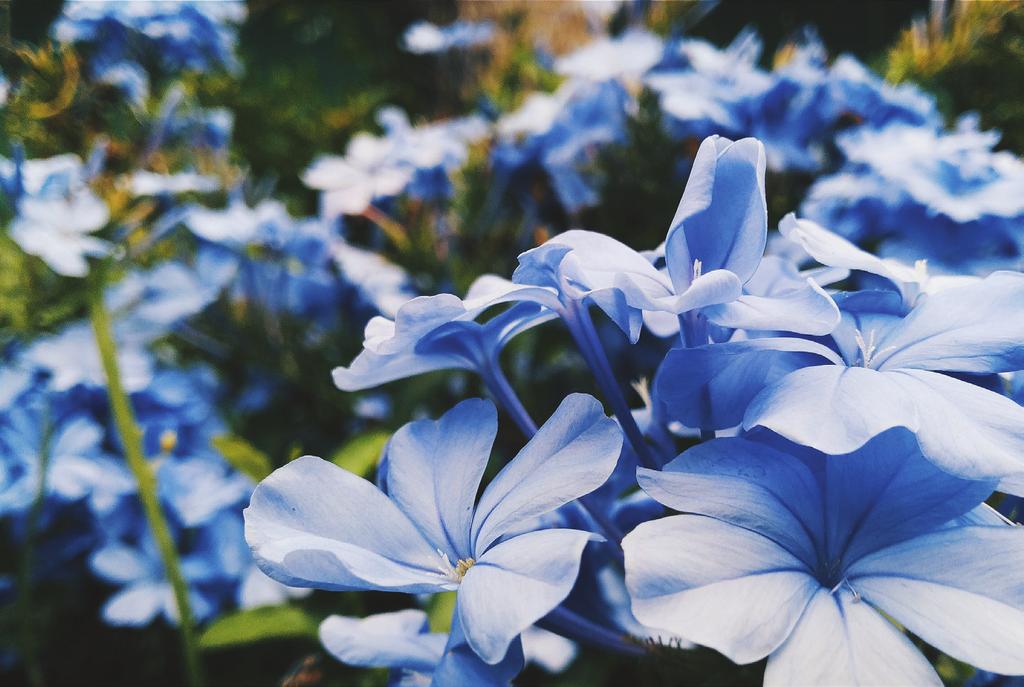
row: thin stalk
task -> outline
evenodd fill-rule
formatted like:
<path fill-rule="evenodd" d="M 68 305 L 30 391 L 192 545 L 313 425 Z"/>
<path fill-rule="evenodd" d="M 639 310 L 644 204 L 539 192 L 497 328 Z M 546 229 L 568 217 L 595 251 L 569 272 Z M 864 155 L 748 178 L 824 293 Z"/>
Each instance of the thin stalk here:
<path fill-rule="evenodd" d="M 698 311 L 690 311 L 680 317 L 680 337 L 684 348 L 691 348 L 706 345 L 708 340 L 707 322 Z M 698 433 L 702 442 L 709 441 L 716 438 L 716 431 L 701 428 Z M 703 393 L 702 403 L 709 408 L 711 400 L 706 387 Z"/>
<path fill-rule="evenodd" d="M 166 520 L 160 506 L 154 472 L 144 456 L 141 431 L 138 427 L 128 396 L 122 384 L 117 358 L 117 351 L 110 319 L 103 298 L 102 279 L 89 292 L 90 318 L 107 382 L 109 399 L 114 420 L 124 451 L 127 462 L 138 484 L 139 495 L 147 521 L 161 556 L 167 580 L 172 586 L 179 614 L 179 628 L 184 656 L 186 681 L 192 687 L 202 685 L 202 679 L 197 637 L 194 619 L 190 604 L 187 584 L 182 574 L 178 555 Z"/>
<path fill-rule="evenodd" d="M 363 216 L 378 226 L 389 240 L 401 251 L 407 251 L 411 246 L 411 242 L 408 230 L 400 223 L 392 218 L 384 212 L 372 205 L 368 205 L 366 209 L 362 212 Z"/>
<path fill-rule="evenodd" d="M 658 469 L 661 465 L 655 458 L 641 431 L 637 425 L 628 404 L 614 375 L 609 361 L 595 329 L 586 306 L 580 306 L 565 320 L 576 343 L 595 376 L 595 380 L 612 409 L 633 449 L 636 453 L 642 465 L 650 469 Z"/>
<path fill-rule="evenodd" d="M 643 647 L 636 643 L 629 641 L 627 635 L 615 632 L 599 625 L 563 607 L 558 607 L 546 616 L 538 625 L 571 639 L 595 646 L 608 649 L 620 654 L 638 657 L 646 656 L 647 652 Z"/>
<path fill-rule="evenodd" d="M 41 687 L 46 683 L 37 652 L 33 628 L 32 599 L 32 574 L 35 539 L 45 500 L 48 467 L 50 455 L 50 429 L 47 417 L 42 428 L 43 435 L 40 447 L 38 483 L 32 504 L 27 517 L 24 542 L 19 571 L 19 579 L 18 614 L 21 620 L 21 650 L 28 682 L 34 687 Z"/>
<path fill-rule="evenodd" d="M 488 389 L 502 407 L 512 416 L 523 435 L 529 440 L 538 432 L 538 426 L 530 415 L 507 379 L 497 362 L 480 367 L 482 376 Z M 624 561 L 624 556 L 621 548 L 622 532 L 612 520 L 584 496 L 577 501 L 581 510 L 596 524 L 610 544 L 609 549 L 621 565 Z"/>

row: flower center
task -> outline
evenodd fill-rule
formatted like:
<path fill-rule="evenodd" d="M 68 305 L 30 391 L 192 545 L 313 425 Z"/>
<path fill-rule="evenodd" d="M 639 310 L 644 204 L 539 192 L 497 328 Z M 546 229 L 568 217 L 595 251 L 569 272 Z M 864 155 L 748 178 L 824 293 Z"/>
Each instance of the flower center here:
<path fill-rule="evenodd" d="M 700 259 L 695 259 L 693 264 L 692 271 L 692 277 L 691 281 L 697 279 L 702 276 L 702 263 Z"/>
<path fill-rule="evenodd" d="M 453 567 L 447 554 L 438 549 L 437 552 L 441 559 L 438 569 L 448 580 L 457 584 L 461 582 L 468 570 L 475 564 L 475 560 L 471 557 L 457 560 L 456 564 Z"/>
<path fill-rule="evenodd" d="M 876 357 L 894 348 L 894 346 L 888 346 L 881 349 L 877 349 L 876 332 L 873 328 L 868 334 L 868 338 L 866 340 L 860 330 L 855 331 L 854 338 L 859 350 L 860 354 L 859 366 L 870 368 Z"/>
<path fill-rule="evenodd" d="M 827 561 L 820 561 L 815 571 L 817 578 L 822 585 L 830 590 L 830 595 L 834 595 L 840 591 L 844 586 L 849 589 L 853 596 L 853 602 L 856 603 L 860 601 L 861 597 L 858 591 L 853 587 L 848 578 L 844 573 L 843 561 L 839 558 L 835 558 Z"/>

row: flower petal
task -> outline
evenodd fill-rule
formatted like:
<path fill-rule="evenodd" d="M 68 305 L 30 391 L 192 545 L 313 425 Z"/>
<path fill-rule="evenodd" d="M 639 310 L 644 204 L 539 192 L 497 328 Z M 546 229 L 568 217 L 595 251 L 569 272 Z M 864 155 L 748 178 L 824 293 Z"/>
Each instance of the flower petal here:
<path fill-rule="evenodd" d="M 1005 397 L 967 382 L 934 372 L 904 370 L 891 373 L 917 407 L 918 421 L 917 436 L 924 454 L 943 469 L 968 479 L 1002 479 L 998 489 L 1024 496 L 1024 408 Z"/>
<path fill-rule="evenodd" d="M 1024 565 L 1024 529 L 1017 527 L 976 526 L 943 529 L 884 549 L 855 563 L 849 571 L 851 584 L 865 598 L 891 615 L 922 639 L 954 657 L 986 670 L 1015 675 L 1024 673 L 1024 588 L 1019 573 Z"/>
<path fill-rule="evenodd" d="M 763 145 L 755 139 L 748 138 L 733 142 L 715 135 L 704 140 L 699 149 L 681 200 L 671 224 L 666 241 L 666 261 L 677 292 L 683 291 L 690 282 L 694 260 L 701 260 L 703 271 L 726 269 L 736 274 L 743 283 L 752 276 L 763 254 L 767 235 L 767 214 L 764 185 L 766 159 Z"/>
<path fill-rule="evenodd" d="M 516 457 L 492 480 L 481 497 L 473 523 L 474 551 L 479 555 L 494 541 L 523 521 L 549 512 L 596 489 L 606 481 L 614 469 L 622 446 L 621 431 L 616 423 L 605 416 L 603 408 L 593 397 L 583 394 L 571 394 L 563 400 L 554 413 Z"/>
<path fill-rule="evenodd" d="M 805 564 L 770 539 L 757 533 L 707 517 L 682 514 L 642 524 L 624 538 L 626 578 L 634 616 L 646 626 L 669 631 L 692 641 L 715 649 L 738 663 L 751 663 L 773 652 L 788 636 L 819 584 L 806 570 Z"/>
<path fill-rule="evenodd" d="M 854 603 L 852 594 L 844 590 L 836 596 L 823 589 L 818 590 L 787 641 L 769 658 L 764 677 L 764 687 L 799 685 L 942 685 L 941 680 L 929 663 L 910 641 L 866 603 Z"/>
<path fill-rule="evenodd" d="M 899 428 L 887 431 L 875 437 L 854 453 L 840 456 L 819 456 L 815 463 L 822 472 L 823 501 L 829 508 L 823 509 L 826 526 L 825 542 L 829 559 L 854 560 L 870 552 L 916 536 L 967 514 L 992 493 L 995 487 L 994 481 L 960 479 L 942 470 L 924 456 L 913 434 L 907 430 Z"/>
<path fill-rule="evenodd" d="M 879 355 L 875 364 L 879 369 L 911 368 L 915 369 L 983 373 L 1016 371 L 1024 368 L 1024 314 L 1020 311 L 1024 299 L 1024 273 L 996 272 L 981 281 L 931 294 L 878 342 Z"/>
<path fill-rule="evenodd" d="M 504 658 L 495 665 L 486 664 L 472 649 L 467 643 L 462 627 L 458 604 L 452 619 L 452 628 L 444 654 L 433 674 L 432 687 L 445 687 L 449 685 L 471 685 L 483 687 L 508 687 L 515 676 L 523 669 L 525 662 L 522 644 L 518 638 L 512 642 Z"/>
<path fill-rule="evenodd" d="M 485 662 L 494 665 L 504 658 L 512 641 L 521 633 L 555 608 L 568 596 L 577 577 L 584 547 L 596 537 L 588 532 L 564 529 L 551 529 L 532 532 L 511 538 L 487 550 L 466 575 L 459 590 L 458 611 L 467 642 Z"/>
<path fill-rule="evenodd" d="M 641 488 L 657 501 L 678 511 L 708 516 L 752 531 L 767 537 L 812 567 L 815 562 L 814 540 L 822 535 L 821 516 L 822 504 L 819 487 L 811 471 L 798 458 L 760 443 L 741 438 L 723 438 L 694 446 L 666 465 L 661 472 L 639 468 L 636 477 Z"/>
<path fill-rule="evenodd" d="M 171 592 L 168 584 L 161 582 L 142 582 L 128 586 L 110 598 L 104 605 L 101 613 L 105 622 L 111 625 L 139 627 L 147 625 L 163 610 L 167 597 Z"/>
<path fill-rule="evenodd" d="M 286 585 L 337 590 L 379 589 L 421 593 L 446 588 L 445 579 L 438 569 L 440 561 L 436 552 L 405 514 L 371 483 L 319 458 L 306 455 L 277 470 L 258 485 L 245 512 L 245 535 L 258 565 L 269 576 Z"/>
<path fill-rule="evenodd" d="M 820 344 L 797 338 L 764 338 L 687 348 L 673 349 L 666 356 L 655 377 L 654 388 L 656 400 L 664 404 L 667 416 L 689 427 L 718 430 L 736 426 L 742 421 L 748 405 L 762 390 L 794 370 L 839 359 L 835 353 Z"/>
<path fill-rule="evenodd" d="M 908 399 L 902 388 L 892 376 L 866 368 L 849 368 L 842 365 L 820 365 L 791 371 L 773 385 L 766 388 L 749 403 L 743 419 L 744 429 L 763 426 L 798 444 L 809 446 L 830 455 L 839 455 L 852 452 L 881 432 L 901 425 L 914 431 L 917 427 L 917 412 L 912 399 Z"/>
<path fill-rule="evenodd" d="M 452 561 L 472 555 L 470 536 L 475 500 L 497 430 L 497 412 L 492 402 L 480 399 L 469 399 L 458 404 L 436 421 L 422 420 L 406 424 L 393 435 L 387 446 L 387 490 L 390 497 L 410 518 L 433 546 L 455 556 Z"/>
<path fill-rule="evenodd" d="M 830 333 L 840 321 L 839 308 L 828 294 L 809 277 L 801 288 L 769 296 L 743 295 L 734 301 L 705 308 L 703 312 L 710 321 L 722 327 L 769 331 L 784 331 L 821 336 Z"/>
<path fill-rule="evenodd" d="M 363 667 L 379 667 L 410 670 L 431 673 L 441 658 L 448 638 L 446 634 L 429 632 L 427 614 L 419 610 L 410 609 L 358 618 L 335 615 L 329 616 L 319 626 L 319 638 L 325 649 L 339 660 L 349 665 Z"/>

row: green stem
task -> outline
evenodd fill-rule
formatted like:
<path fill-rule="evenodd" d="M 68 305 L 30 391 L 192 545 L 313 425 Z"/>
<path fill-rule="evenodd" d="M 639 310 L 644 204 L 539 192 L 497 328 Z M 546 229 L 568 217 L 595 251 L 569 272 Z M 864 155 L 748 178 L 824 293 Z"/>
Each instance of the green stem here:
<path fill-rule="evenodd" d="M 34 633 L 34 617 L 32 611 L 32 571 L 35 539 L 43 509 L 46 492 L 46 482 L 50 451 L 50 429 L 48 415 L 41 425 L 42 436 L 38 466 L 39 471 L 37 489 L 26 522 L 25 539 L 20 563 L 18 607 L 22 633 L 21 642 L 22 655 L 29 684 L 35 687 L 40 687 L 45 684 L 44 674 L 40 665 Z"/>
<path fill-rule="evenodd" d="M 123 387 L 118 366 L 116 349 L 110 317 L 103 300 L 103 280 L 99 279 L 89 291 L 90 316 L 100 356 L 107 380 L 109 397 L 113 418 L 123 446 L 126 459 L 138 483 L 139 495 L 147 521 L 159 550 L 167 579 L 172 586 L 178 610 L 180 631 L 183 647 L 187 684 L 196 687 L 202 684 L 196 628 L 190 604 L 187 584 L 181 572 L 177 551 L 159 502 L 155 476 L 144 455 L 141 432 L 138 427 L 128 396 Z"/>

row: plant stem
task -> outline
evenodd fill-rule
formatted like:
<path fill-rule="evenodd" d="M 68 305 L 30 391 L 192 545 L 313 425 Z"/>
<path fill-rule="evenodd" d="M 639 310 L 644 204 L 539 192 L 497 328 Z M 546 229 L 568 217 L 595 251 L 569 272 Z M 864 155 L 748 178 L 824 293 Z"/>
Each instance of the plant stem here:
<path fill-rule="evenodd" d="M 626 635 L 615 632 L 599 625 L 563 607 L 558 607 L 546 616 L 538 625 L 565 637 L 595 646 L 609 649 L 617 653 L 638 657 L 646 656 L 647 652 L 643 647 L 626 639 Z"/>
<path fill-rule="evenodd" d="M 181 572 L 178 555 L 166 520 L 160 506 L 155 476 L 144 456 L 141 432 L 136 422 L 129 398 L 122 384 L 117 358 L 117 351 L 110 318 L 103 300 L 103 280 L 99 279 L 90 290 L 89 299 L 90 317 L 102 365 L 106 376 L 111 410 L 128 464 L 138 484 L 139 495 L 147 521 L 161 556 L 167 579 L 173 590 L 178 610 L 187 685 L 197 687 L 202 684 L 201 670 L 195 624 L 190 604 L 187 584 Z"/>
<path fill-rule="evenodd" d="M 407 251 L 411 246 L 411 241 L 407 229 L 400 223 L 392 218 L 384 212 L 372 205 L 368 205 L 367 207 L 361 214 L 366 218 L 378 226 L 389 240 L 401 251 Z"/>
<path fill-rule="evenodd" d="M 21 622 L 21 650 L 28 682 L 35 687 L 41 687 L 46 683 L 37 653 L 33 627 L 32 600 L 32 574 L 35 537 L 37 532 L 45 501 L 48 467 L 50 455 L 50 428 L 47 416 L 40 429 L 43 433 L 40 449 L 38 467 L 39 473 L 36 493 L 27 517 L 24 544 L 20 563 L 18 609 Z"/>
<path fill-rule="evenodd" d="M 606 354 L 595 329 L 586 305 L 582 305 L 573 309 L 569 316 L 564 319 L 576 343 L 595 376 L 595 380 L 612 409 L 632 447 L 643 466 L 652 469 L 660 469 L 660 462 L 655 459 L 650 446 L 644 439 L 612 370 Z"/>

